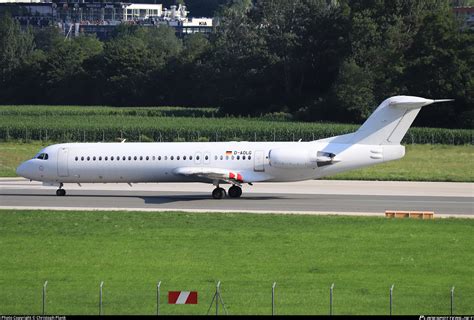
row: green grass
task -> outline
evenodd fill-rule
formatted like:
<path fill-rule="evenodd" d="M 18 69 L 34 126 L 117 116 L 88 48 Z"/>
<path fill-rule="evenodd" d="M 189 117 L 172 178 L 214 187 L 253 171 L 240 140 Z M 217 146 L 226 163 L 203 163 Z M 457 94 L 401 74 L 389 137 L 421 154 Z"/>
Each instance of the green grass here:
<path fill-rule="evenodd" d="M 474 219 L 411 220 L 358 217 L 186 213 L 13 211 L 4 209 L 0 214 L 0 314 L 28 314 L 41 312 L 41 292 L 44 281 L 48 279 L 47 312 L 54 314 L 98 314 L 98 288 L 100 281 L 104 281 L 104 314 L 153 314 L 156 309 L 156 281 L 162 280 L 162 314 L 205 314 L 211 301 L 216 280 L 222 281 L 222 296 L 230 314 L 269 314 L 271 310 L 271 284 L 276 281 L 276 308 L 278 314 L 328 314 L 329 284 L 334 283 L 334 314 L 388 314 L 388 288 L 394 283 L 394 314 L 449 314 L 450 288 L 455 285 L 455 310 L 457 314 L 472 314 L 474 310 L 474 250 Z M 200 303 L 195 306 L 166 305 L 167 290 L 198 290 Z"/>
<path fill-rule="evenodd" d="M 421 181 L 444 181 L 467 182 L 474 182 L 474 146 L 470 145 L 457 146 L 439 145 L 408 145 L 406 148 L 406 154 L 403 159 L 378 165 L 363 169 L 350 171 L 327 178 L 331 179 L 384 180 Z M 28 143 L 14 142 L 4 142 L 0 144 L 0 176 L 8 177 L 12 177 L 16 176 L 15 171 L 16 167 L 23 161 L 32 157 L 43 147 L 54 142 L 32 142 Z"/>
<path fill-rule="evenodd" d="M 16 177 L 16 167 L 22 162 L 33 157 L 33 156 L 37 154 L 40 149 L 48 145 L 53 143 L 35 141 L 35 142 L 26 143 L 16 142 L 0 142 L 0 177 Z"/>
<path fill-rule="evenodd" d="M 369 180 L 417 181 L 435 181 L 458 182 L 474 182 L 474 146 L 470 145 L 459 146 L 439 145 L 407 145 L 405 157 L 399 160 L 385 163 L 362 169 L 345 172 L 328 178 L 330 179 Z"/>

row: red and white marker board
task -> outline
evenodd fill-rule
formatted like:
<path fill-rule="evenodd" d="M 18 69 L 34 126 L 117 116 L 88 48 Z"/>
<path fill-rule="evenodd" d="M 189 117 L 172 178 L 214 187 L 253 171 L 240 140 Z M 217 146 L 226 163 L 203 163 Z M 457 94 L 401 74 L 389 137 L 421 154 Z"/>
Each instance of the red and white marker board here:
<path fill-rule="evenodd" d="M 169 291 L 168 294 L 168 304 L 197 304 L 197 291 Z"/>

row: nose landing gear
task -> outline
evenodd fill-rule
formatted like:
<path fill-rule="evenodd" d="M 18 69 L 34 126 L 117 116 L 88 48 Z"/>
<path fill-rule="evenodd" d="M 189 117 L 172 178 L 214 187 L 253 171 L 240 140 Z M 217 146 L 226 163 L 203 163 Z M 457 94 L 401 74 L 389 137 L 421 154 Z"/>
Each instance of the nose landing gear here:
<path fill-rule="evenodd" d="M 59 196 L 65 196 L 66 194 L 66 190 L 62 189 L 63 185 L 63 183 L 60 183 L 59 189 L 56 191 L 56 195 Z"/>

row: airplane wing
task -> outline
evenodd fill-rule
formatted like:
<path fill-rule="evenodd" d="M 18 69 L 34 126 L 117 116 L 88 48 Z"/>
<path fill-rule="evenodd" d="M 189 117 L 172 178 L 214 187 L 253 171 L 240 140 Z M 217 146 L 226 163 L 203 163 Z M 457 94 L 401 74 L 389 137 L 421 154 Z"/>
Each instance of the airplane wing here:
<path fill-rule="evenodd" d="M 207 167 L 182 167 L 174 170 L 173 173 L 175 174 L 192 177 L 196 177 L 203 178 L 215 181 L 215 180 L 222 181 L 232 184 L 240 185 L 243 183 L 249 183 L 261 181 L 270 180 L 271 177 L 263 173 L 258 173 L 251 171 L 235 171 L 227 169 Z"/>

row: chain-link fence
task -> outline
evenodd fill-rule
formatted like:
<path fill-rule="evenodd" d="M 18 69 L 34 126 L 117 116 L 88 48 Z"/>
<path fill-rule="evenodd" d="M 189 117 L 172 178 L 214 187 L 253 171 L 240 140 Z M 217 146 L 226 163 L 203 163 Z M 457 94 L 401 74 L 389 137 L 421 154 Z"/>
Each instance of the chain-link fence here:
<path fill-rule="evenodd" d="M 114 314 L 133 314 L 178 315 L 192 314 L 225 315 L 230 314 L 293 315 L 315 314 L 326 315 L 373 314 L 389 315 L 406 314 L 435 314 L 452 315 L 473 313 L 472 305 L 468 299 L 463 299 L 470 288 L 449 286 L 444 287 L 429 285 L 423 288 L 424 295 L 416 295 L 420 288 L 409 285 L 381 284 L 375 287 L 350 287 L 343 283 L 330 283 L 326 284 L 291 282 L 246 282 L 231 280 L 221 283 L 210 280 L 204 282 L 188 281 L 186 289 L 172 280 L 152 283 L 140 283 L 136 281 L 127 280 L 122 282 L 103 281 L 80 283 L 65 281 L 45 281 L 42 286 L 34 286 L 39 289 L 25 288 L 25 299 L 17 303 L 14 309 L 0 307 L 0 313 L 13 314 L 97 314 L 101 315 Z M 197 305 L 178 305 L 168 303 L 167 295 L 169 291 L 181 289 L 198 291 Z M 38 308 L 38 301 L 40 296 L 42 301 Z"/>

